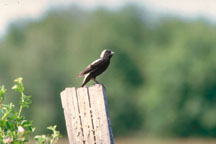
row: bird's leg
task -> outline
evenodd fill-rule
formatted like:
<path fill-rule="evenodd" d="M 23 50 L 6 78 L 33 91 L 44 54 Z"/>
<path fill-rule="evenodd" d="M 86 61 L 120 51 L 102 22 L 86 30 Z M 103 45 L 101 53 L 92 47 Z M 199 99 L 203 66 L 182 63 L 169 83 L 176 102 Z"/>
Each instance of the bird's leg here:
<path fill-rule="evenodd" d="M 95 79 L 97 78 L 93 78 L 93 81 L 97 84 L 102 84 L 100 83 Z"/>
<path fill-rule="evenodd" d="M 93 80 L 94 80 L 96 84 L 100 84 L 106 89 L 104 85 L 96 80 L 96 78 L 93 78 Z"/>

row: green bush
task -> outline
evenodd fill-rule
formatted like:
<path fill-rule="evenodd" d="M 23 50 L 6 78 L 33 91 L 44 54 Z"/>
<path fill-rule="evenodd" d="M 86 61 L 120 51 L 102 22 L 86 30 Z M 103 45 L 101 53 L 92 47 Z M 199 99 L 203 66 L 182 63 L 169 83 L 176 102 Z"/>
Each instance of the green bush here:
<path fill-rule="evenodd" d="M 35 128 L 32 124 L 32 121 L 26 120 L 24 116 L 22 114 L 23 109 L 25 108 L 29 108 L 30 104 L 32 103 L 31 98 L 31 96 L 28 96 L 24 94 L 24 90 L 23 81 L 22 83 L 23 78 L 19 77 L 21 78 L 17 78 L 14 82 L 15 83 L 12 89 L 20 93 L 21 97 L 19 103 L 18 111 L 17 111 L 15 106 L 13 103 L 7 104 L 3 104 L 5 97 L 6 90 L 3 85 L 0 88 L 0 139 L 0 144 L 22 144 L 29 141 L 29 135 L 34 132 Z M 39 136 L 35 136 L 36 143 L 39 144 L 52 144 L 57 142 L 60 137 L 60 133 L 56 130 L 56 126 L 51 126 L 47 128 L 53 132 L 53 134 L 49 136 L 43 135 Z"/>

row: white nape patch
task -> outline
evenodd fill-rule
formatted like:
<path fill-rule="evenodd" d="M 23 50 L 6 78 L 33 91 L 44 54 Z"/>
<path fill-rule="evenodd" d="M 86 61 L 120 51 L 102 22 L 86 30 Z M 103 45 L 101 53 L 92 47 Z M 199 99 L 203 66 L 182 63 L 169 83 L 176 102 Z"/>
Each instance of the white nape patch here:
<path fill-rule="evenodd" d="M 100 56 L 102 59 L 104 55 L 107 50 L 103 50 Z"/>
<path fill-rule="evenodd" d="M 84 77 L 83 82 L 84 82 L 89 75 L 91 73 L 87 73 Z"/>

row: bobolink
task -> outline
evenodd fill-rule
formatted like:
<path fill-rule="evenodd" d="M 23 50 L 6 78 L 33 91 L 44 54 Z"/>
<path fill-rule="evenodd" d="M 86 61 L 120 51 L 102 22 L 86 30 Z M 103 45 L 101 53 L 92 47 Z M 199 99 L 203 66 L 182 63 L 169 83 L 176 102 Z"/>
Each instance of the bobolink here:
<path fill-rule="evenodd" d="M 106 70 L 110 63 L 110 60 L 114 53 L 115 52 L 113 52 L 109 50 L 103 50 L 100 56 L 100 58 L 96 60 L 86 67 L 78 76 L 79 77 L 85 76 L 84 77 L 84 79 L 81 86 L 82 87 L 88 82 L 92 79 L 97 83 L 99 83 L 96 79 L 96 77 L 102 73 Z"/>

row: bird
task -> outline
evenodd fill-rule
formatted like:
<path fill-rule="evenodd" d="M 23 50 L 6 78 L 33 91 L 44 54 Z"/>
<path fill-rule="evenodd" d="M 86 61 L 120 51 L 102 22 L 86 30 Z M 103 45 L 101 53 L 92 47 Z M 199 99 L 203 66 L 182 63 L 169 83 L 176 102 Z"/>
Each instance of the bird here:
<path fill-rule="evenodd" d="M 108 67 L 110 63 L 110 60 L 114 54 L 114 52 L 110 50 L 109 50 L 106 49 L 101 52 L 100 58 L 94 61 L 89 65 L 81 72 L 78 75 L 78 77 L 80 77 L 84 76 L 83 83 L 82 81 L 81 87 L 85 86 L 88 82 L 92 79 L 95 83 L 100 84 L 96 79 L 96 77 L 105 71 Z"/>

